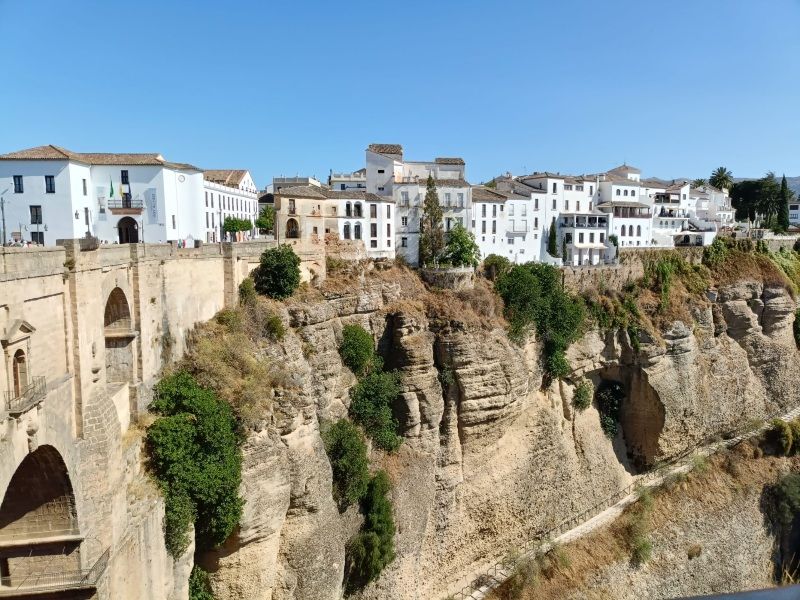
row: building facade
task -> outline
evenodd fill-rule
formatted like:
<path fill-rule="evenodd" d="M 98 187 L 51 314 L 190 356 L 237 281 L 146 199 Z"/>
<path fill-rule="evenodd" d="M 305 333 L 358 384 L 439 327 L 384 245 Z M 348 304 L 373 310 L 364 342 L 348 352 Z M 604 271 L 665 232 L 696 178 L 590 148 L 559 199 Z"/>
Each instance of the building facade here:
<path fill-rule="evenodd" d="M 205 170 L 203 174 L 204 182 L 205 242 L 232 241 L 243 241 L 247 239 L 254 239 L 258 237 L 258 231 L 255 224 L 259 211 L 259 203 L 258 190 L 248 170 Z M 228 217 L 251 221 L 251 227 L 249 231 L 232 234 L 226 234 L 223 229 L 224 222 Z"/>

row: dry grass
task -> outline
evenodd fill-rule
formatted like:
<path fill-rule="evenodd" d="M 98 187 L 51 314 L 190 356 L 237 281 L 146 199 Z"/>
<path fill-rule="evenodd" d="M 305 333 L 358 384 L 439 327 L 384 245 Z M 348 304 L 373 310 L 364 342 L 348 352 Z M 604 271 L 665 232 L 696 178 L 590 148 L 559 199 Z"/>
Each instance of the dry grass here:
<path fill-rule="evenodd" d="M 737 496 L 747 491 L 761 492 L 765 486 L 776 483 L 785 472 L 800 470 L 800 459 L 769 456 L 763 456 L 757 447 L 745 442 L 733 449 L 710 458 L 707 464 L 687 476 L 677 477 L 669 484 L 654 492 L 648 516 L 648 528 L 653 531 L 675 527 L 676 515 L 684 515 L 690 500 L 696 506 L 702 504 L 708 512 L 728 510 Z M 613 523 L 561 548 L 567 560 L 547 573 L 538 569 L 536 578 L 528 578 L 526 585 L 521 587 L 511 579 L 488 597 L 494 600 L 560 600 L 579 591 L 582 598 L 609 598 L 608 591 L 597 587 L 597 578 L 609 567 L 620 562 L 629 563 L 631 559 L 631 530 L 640 508 L 633 504 Z M 686 546 L 686 560 L 697 558 L 704 550 L 697 540 Z"/>

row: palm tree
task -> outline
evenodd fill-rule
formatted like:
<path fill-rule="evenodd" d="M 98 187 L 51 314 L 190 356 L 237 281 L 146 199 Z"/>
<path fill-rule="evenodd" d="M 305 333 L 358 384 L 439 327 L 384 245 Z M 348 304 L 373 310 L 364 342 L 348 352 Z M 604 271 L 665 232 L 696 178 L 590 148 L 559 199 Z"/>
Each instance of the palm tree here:
<path fill-rule="evenodd" d="M 691 187 L 696 188 L 700 188 L 706 185 L 707 184 L 707 180 L 702 178 L 697 178 L 699 179 L 694 179 L 691 184 Z"/>
<path fill-rule="evenodd" d="M 718 189 L 730 189 L 733 183 L 732 172 L 724 167 L 720 167 L 714 170 L 709 180 L 711 185 Z"/>

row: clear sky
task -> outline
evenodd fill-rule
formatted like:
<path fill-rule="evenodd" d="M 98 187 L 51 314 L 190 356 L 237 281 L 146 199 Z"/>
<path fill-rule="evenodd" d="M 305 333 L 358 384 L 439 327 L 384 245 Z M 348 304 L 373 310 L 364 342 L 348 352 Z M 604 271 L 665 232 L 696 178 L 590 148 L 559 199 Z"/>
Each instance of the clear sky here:
<path fill-rule="evenodd" d="M 625 161 L 641 168 L 645 176 L 699 177 L 724 164 L 738 176 L 758 176 L 767 170 L 800 176 L 800 0 L 498 0 L 314 1 L 26 0 L 0 0 L 0 153 L 50 143 L 77 151 L 160 152 L 169 159 L 209 168 L 249 168 L 262 189 L 274 175 L 317 175 L 363 167 L 365 147 L 372 142 L 402 143 L 407 159 L 425 160 L 438 156 L 463 156 L 469 181 L 479 182 L 507 169 L 516 174 L 538 170 L 578 173 L 602 171 Z"/>

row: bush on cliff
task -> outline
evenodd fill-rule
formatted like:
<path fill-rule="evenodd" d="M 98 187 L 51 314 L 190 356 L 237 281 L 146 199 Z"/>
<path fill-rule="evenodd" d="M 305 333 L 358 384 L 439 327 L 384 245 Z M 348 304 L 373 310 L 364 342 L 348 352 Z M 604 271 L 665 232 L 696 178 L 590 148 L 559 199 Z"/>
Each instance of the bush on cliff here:
<path fill-rule="evenodd" d="M 791 526 L 797 514 L 800 513 L 800 474 L 794 473 L 786 476 L 778 483 L 774 490 L 775 494 L 777 516 L 783 526 L 787 528 Z"/>
<path fill-rule="evenodd" d="M 366 494 L 369 481 L 369 463 L 363 437 L 357 426 L 345 419 L 341 419 L 324 432 L 323 439 L 331 465 L 333 474 L 334 496 L 340 505 L 345 507 L 361 499 Z"/>
<path fill-rule="evenodd" d="M 792 428 L 790 424 L 780 419 L 774 419 L 771 424 L 772 425 L 769 436 L 769 440 L 775 448 L 777 453 L 787 456 L 791 453 L 794 440 Z"/>
<path fill-rule="evenodd" d="M 346 550 L 346 572 L 347 578 L 346 589 L 348 594 L 364 586 L 378 577 L 379 573 L 395 558 L 394 543 L 395 525 L 392 512 L 392 507 L 387 495 L 390 490 L 390 483 L 387 473 L 382 470 L 376 473 L 370 481 L 366 495 L 362 501 L 362 510 L 364 514 L 364 522 L 360 532 L 348 544 Z"/>
<path fill-rule="evenodd" d="M 601 428 L 607 436 L 612 439 L 616 436 L 618 431 L 621 406 L 625 396 L 625 392 L 623 386 L 619 382 L 613 381 L 603 381 L 599 387 L 596 396 L 598 410 L 600 414 L 600 420 Z"/>
<path fill-rule="evenodd" d="M 483 260 L 483 272 L 484 276 L 491 281 L 495 281 L 499 277 L 510 271 L 512 265 L 509 259 L 503 256 L 495 254 L 490 254 Z"/>
<path fill-rule="evenodd" d="M 375 357 L 374 342 L 372 335 L 361 326 L 356 324 L 350 324 L 344 326 L 342 334 L 342 342 L 339 347 L 339 353 L 344 363 L 352 372 L 358 376 L 364 374 L 371 366 Z"/>
<path fill-rule="evenodd" d="M 584 323 L 585 313 L 583 303 L 580 299 L 574 298 L 562 288 L 560 271 L 554 266 L 538 263 L 528 263 L 512 267 L 508 272 L 499 277 L 495 283 L 495 289 L 505 302 L 505 313 L 510 325 L 508 334 L 512 339 L 521 340 L 531 327 L 535 327 L 538 338 L 544 345 L 547 372 L 552 377 L 562 377 L 569 373 L 569 366 L 564 355 L 569 345 L 579 337 Z"/>
<path fill-rule="evenodd" d="M 385 372 L 378 370 L 373 370 L 363 377 L 351 390 L 351 397 L 350 414 L 354 421 L 363 426 L 367 434 L 379 448 L 389 451 L 394 451 L 399 447 L 401 440 L 397 433 L 399 425 L 392 412 L 392 406 L 394 401 L 400 393 L 399 375 L 395 372 Z"/>
<path fill-rule="evenodd" d="M 300 283 L 300 259 L 289 245 L 284 244 L 266 250 L 262 253 L 259 265 L 253 274 L 256 291 L 271 298 L 284 299 L 292 295 Z"/>
<path fill-rule="evenodd" d="M 588 408 L 591 404 L 594 393 L 594 387 L 591 381 L 586 379 L 584 379 L 578 383 L 575 388 L 573 398 L 573 404 L 577 410 L 583 411 Z"/>
<path fill-rule="evenodd" d="M 214 596 L 212 592 L 207 572 L 197 565 L 194 565 L 189 580 L 189 600 L 215 600 Z"/>
<path fill-rule="evenodd" d="M 187 532 L 191 521 L 195 524 L 197 547 L 201 550 L 218 546 L 227 539 L 239 522 L 243 503 L 238 494 L 242 460 L 236 421 L 231 407 L 209 390 L 199 386 L 192 376 L 181 371 L 163 378 L 156 386 L 151 411 L 160 416 L 147 430 L 147 445 L 151 467 L 166 498 L 165 531 L 166 546 L 173 557 L 180 556 L 189 542 Z"/>

